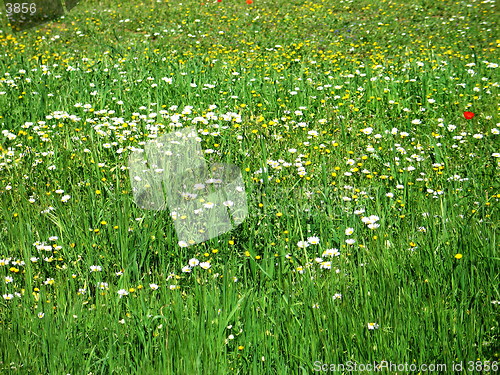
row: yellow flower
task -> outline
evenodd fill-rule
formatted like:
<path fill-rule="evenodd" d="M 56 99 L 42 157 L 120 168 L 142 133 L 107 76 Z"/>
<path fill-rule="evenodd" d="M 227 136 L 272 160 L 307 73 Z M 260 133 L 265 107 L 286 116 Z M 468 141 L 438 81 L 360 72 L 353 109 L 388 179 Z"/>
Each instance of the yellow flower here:
<path fill-rule="evenodd" d="M 456 259 L 460 259 L 464 256 L 462 254 L 458 253 L 454 256 Z"/>

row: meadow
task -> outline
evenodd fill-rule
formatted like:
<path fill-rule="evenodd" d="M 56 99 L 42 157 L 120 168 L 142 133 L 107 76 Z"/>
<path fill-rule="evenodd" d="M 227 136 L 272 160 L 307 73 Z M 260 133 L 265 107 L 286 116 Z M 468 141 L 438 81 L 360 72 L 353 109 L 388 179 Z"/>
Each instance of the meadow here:
<path fill-rule="evenodd" d="M 86 0 L 57 20 L 19 32 L 12 32 L 2 7 L 0 22 L 0 374 L 268 374 L 359 373 L 346 366 L 379 365 L 383 373 L 414 374 L 429 372 L 421 365 L 441 365 L 434 373 L 452 374 L 462 362 L 464 374 L 497 372 L 499 364 L 499 277 L 500 123 L 498 113 L 498 12 L 494 1 L 316 0 L 128 1 Z M 241 167 L 249 211 L 246 220 L 229 232 L 193 246 L 180 246 L 169 210 L 142 210 L 134 201 L 128 167 L 128 156 L 162 135 L 189 126 L 196 127 L 207 163 L 231 163 Z M 388 369 L 387 363 L 406 365 Z"/>

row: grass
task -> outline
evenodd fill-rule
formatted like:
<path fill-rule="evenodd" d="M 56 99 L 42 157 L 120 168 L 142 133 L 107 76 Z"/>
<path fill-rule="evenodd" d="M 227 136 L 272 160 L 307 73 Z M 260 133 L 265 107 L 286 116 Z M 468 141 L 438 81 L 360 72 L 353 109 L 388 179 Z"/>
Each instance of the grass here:
<path fill-rule="evenodd" d="M 0 373 L 15 374 L 304 374 L 333 369 L 329 364 L 413 364 L 392 373 L 418 373 L 421 364 L 444 364 L 448 374 L 462 361 L 464 373 L 495 372 L 499 362 L 498 215 L 499 188 L 497 27 L 494 2 L 400 1 L 300 1 L 144 2 L 121 3 L 88 0 L 53 22 L 12 35 L 2 14 L 0 28 L 0 270 Z M 250 215 L 236 229 L 200 244 L 180 248 L 169 212 L 141 210 L 134 202 L 128 171 L 128 155 L 156 137 L 186 125 L 197 127 L 208 162 L 234 163 L 242 169 Z M 473 119 L 465 119 L 463 111 L 475 112 Z"/>

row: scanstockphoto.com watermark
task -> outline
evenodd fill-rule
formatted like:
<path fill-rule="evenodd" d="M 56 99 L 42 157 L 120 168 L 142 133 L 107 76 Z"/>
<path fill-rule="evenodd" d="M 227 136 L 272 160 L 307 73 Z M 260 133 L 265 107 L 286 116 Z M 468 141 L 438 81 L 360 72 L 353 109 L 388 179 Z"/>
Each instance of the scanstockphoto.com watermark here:
<path fill-rule="evenodd" d="M 449 373 L 457 373 L 464 372 L 469 373 L 473 372 L 496 373 L 500 370 L 500 362 L 496 361 L 457 361 L 450 364 L 438 363 L 424 363 L 420 364 L 414 363 L 396 363 L 388 361 L 375 362 L 371 363 L 359 363 L 352 361 L 348 361 L 345 363 L 324 363 L 321 361 L 315 361 L 313 365 L 313 371 L 318 372 L 371 372 L 394 373 L 422 373 L 426 372 Z"/>

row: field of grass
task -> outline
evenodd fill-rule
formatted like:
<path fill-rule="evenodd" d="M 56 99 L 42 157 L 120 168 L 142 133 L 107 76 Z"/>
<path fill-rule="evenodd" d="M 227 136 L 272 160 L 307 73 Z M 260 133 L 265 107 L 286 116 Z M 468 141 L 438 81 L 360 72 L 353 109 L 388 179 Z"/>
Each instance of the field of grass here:
<path fill-rule="evenodd" d="M 498 113 L 498 12 L 494 1 L 394 0 L 367 1 L 241 0 L 204 1 L 84 1 L 59 20 L 13 34 L 2 7 L 0 22 L 0 374 L 274 374 L 352 373 L 376 363 L 392 375 L 426 373 L 422 365 L 442 365 L 434 372 L 451 375 L 461 362 L 464 374 L 495 373 L 499 366 L 499 278 L 500 123 Z M 244 222 L 229 232 L 193 246 L 180 246 L 169 210 L 142 210 L 134 201 L 128 167 L 129 156 L 163 134 L 190 126 L 197 128 L 207 163 L 234 163 L 242 170 L 249 212 Z"/>

